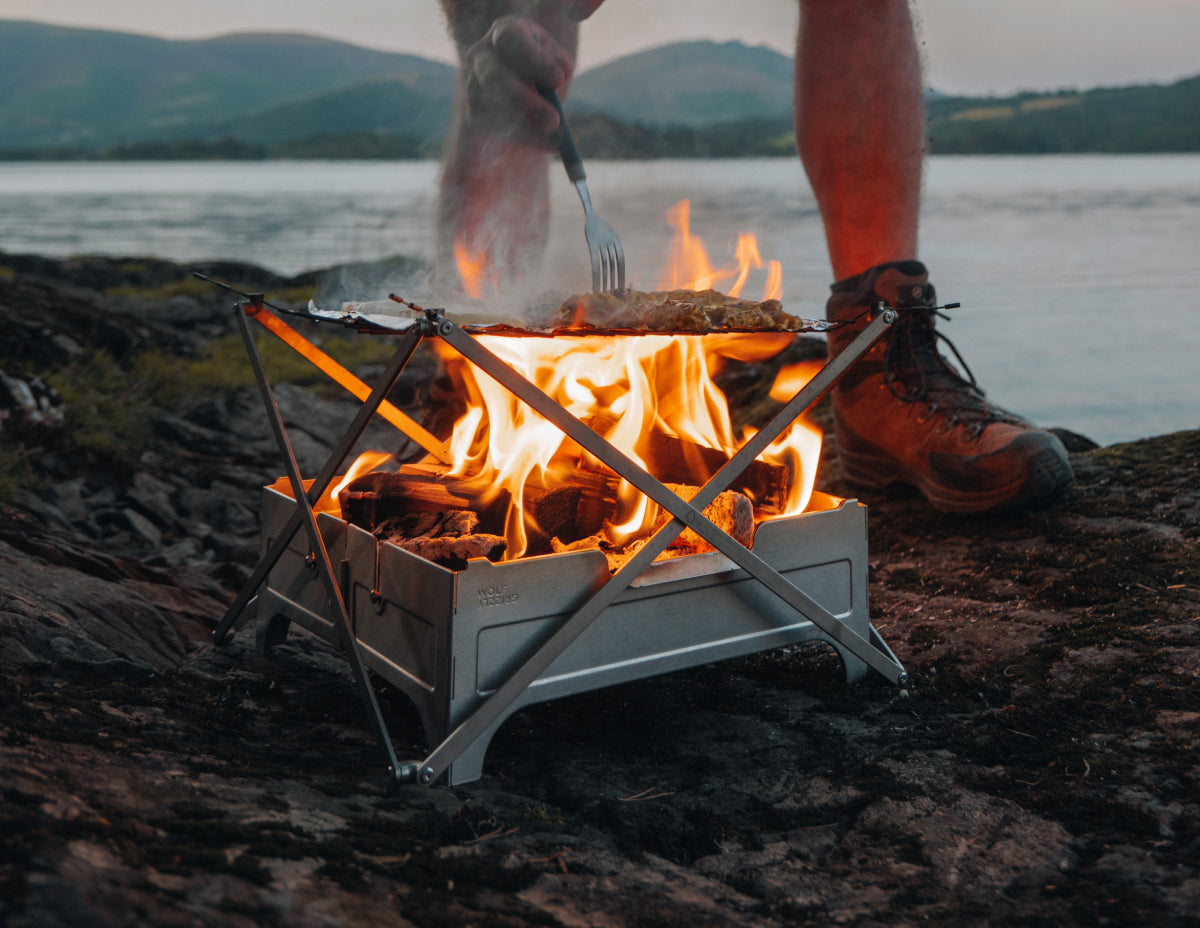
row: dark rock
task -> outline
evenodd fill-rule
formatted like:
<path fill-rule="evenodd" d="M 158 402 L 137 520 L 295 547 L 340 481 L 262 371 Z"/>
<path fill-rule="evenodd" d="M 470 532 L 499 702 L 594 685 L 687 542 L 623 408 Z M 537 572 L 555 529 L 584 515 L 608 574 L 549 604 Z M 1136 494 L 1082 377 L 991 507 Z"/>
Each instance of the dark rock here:
<path fill-rule="evenodd" d="M 120 511 L 126 522 L 137 537 L 152 549 L 160 548 L 162 541 L 162 532 L 148 519 L 134 509 L 127 508 Z"/>
<path fill-rule="evenodd" d="M 872 679 L 847 688 L 827 647 L 788 648 L 527 708 L 501 726 L 479 783 L 456 789 L 389 786 L 354 683 L 341 655 L 297 631 L 267 659 L 255 651 L 250 627 L 219 649 L 207 637 L 258 559 L 258 488 L 283 472 L 254 397 L 148 412 L 156 442 L 124 468 L 48 445 L 40 452 L 63 472 L 59 482 L 0 511 L 0 920 L 13 925 L 161 924 L 670 925 L 1193 925 L 1200 902 L 1200 556 L 1200 431 L 1073 453 L 1077 488 L 1054 508 L 1031 515 L 973 521 L 935 514 L 914 494 L 858 491 L 843 483 L 833 452 L 822 460 L 821 488 L 869 504 L 872 621 L 912 676 L 903 693 Z M 27 260 L 0 287 L 0 304 L 20 294 L 72 316 L 198 350 L 219 318 L 177 301 L 158 308 L 87 290 L 122 286 L 114 264 Z M 297 443 L 315 458 L 339 433 L 345 408 L 284 389 Z M 421 759 L 427 751 L 416 715 L 394 691 L 370 679 L 400 759 Z M 175 281 L 186 268 L 138 262 L 129 279 Z M 732 369 L 727 382 L 753 399 L 759 373 Z M 69 364 L 61 343 L 23 342 L 32 354 Z M 132 513 L 153 521 L 163 543 L 134 535 Z M 166 312 L 187 317 L 183 332 L 160 334 Z M 95 542 L 68 532 L 63 522 L 98 533 Z"/>
<path fill-rule="evenodd" d="M 1094 450 L 1100 447 L 1097 443 L 1086 437 L 1066 429 L 1060 428 L 1054 428 L 1049 430 L 1059 438 L 1069 453 L 1080 453 Z"/>
<path fill-rule="evenodd" d="M 43 526 L 49 529 L 69 532 L 73 532 L 75 528 L 71 520 L 59 507 L 47 502 L 31 491 L 22 488 L 18 488 L 12 492 L 12 501 L 28 512 L 36 516 Z"/>
<path fill-rule="evenodd" d="M 17 439 L 40 433 L 51 433 L 62 427 L 64 420 L 62 397 L 35 376 L 25 378 L 11 377 L 0 371 L 0 438 L 6 434 Z"/>
<path fill-rule="evenodd" d="M 173 530 L 179 526 L 179 516 L 171 502 L 172 486 L 142 471 L 134 475 L 132 488 L 126 491 L 125 498 L 131 504 L 143 515 L 150 518 L 160 530 Z"/>
<path fill-rule="evenodd" d="M 84 497 L 85 481 L 83 477 L 77 477 L 71 480 L 63 481 L 53 484 L 44 491 L 47 500 L 61 510 L 70 522 L 81 523 L 88 520 L 90 512 L 89 506 Z"/>

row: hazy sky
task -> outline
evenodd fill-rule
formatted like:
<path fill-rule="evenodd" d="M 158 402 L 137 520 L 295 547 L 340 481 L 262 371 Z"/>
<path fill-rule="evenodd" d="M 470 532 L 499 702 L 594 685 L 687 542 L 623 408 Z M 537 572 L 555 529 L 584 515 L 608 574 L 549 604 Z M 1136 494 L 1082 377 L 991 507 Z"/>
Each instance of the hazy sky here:
<path fill-rule="evenodd" d="M 974 94 L 1171 80 L 1200 73 L 1200 0 L 915 0 L 929 85 L 944 92 Z M 207 37 L 237 31 L 292 31 L 324 35 L 372 47 L 453 60 L 436 0 L 188 0 L 0 0 L 0 17 L 146 33 L 171 38 Z M 609 0 L 584 28 L 580 65 L 585 68 L 643 48 L 691 38 L 739 39 L 749 44 L 765 44 L 790 54 L 797 12 L 794 0 Z"/>

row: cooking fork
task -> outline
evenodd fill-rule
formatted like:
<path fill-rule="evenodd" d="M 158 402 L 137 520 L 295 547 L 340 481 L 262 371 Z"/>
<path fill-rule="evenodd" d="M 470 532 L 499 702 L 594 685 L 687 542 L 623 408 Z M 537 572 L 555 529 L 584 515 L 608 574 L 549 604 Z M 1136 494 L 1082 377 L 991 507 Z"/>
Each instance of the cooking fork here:
<path fill-rule="evenodd" d="M 583 163 L 569 127 L 559 96 L 554 88 L 539 88 L 541 95 L 557 110 L 560 120 L 558 140 L 559 153 L 569 179 L 573 182 L 582 203 L 585 215 L 585 237 L 591 259 L 593 290 L 597 292 L 623 290 L 625 286 L 625 259 L 622 245 L 615 231 L 595 213 L 591 202 Z"/>

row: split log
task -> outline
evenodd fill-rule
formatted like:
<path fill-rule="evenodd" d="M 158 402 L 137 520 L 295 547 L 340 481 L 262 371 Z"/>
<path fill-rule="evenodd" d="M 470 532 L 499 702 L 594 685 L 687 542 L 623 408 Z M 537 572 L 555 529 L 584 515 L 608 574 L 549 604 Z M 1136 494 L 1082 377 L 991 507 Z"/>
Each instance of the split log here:
<path fill-rule="evenodd" d="M 615 516 L 618 506 L 618 491 L 621 479 L 611 472 L 577 470 L 565 476 L 562 486 L 549 490 L 527 486 L 525 492 L 528 507 L 539 529 L 548 537 L 556 537 L 566 543 L 599 532 L 605 522 Z"/>
<path fill-rule="evenodd" d="M 444 467 L 419 464 L 402 466 L 398 473 L 372 472 L 358 477 L 340 492 L 338 499 L 346 520 L 371 532 L 386 521 L 414 513 L 444 513 L 456 511 L 472 511 L 478 514 L 482 530 L 488 533 L 502 534 L 511 498 L 506 490 L 488 494 L 480 492 L 467 481 L 445 476 Z"/>
<path fill-rule="evenodd" d="M 646 437 L 642 451 L 649 472 L 665 483 L 694 484 L 705 482 L 728 462 L 729 457 L 724 451 L 708 448 L 687 440 L 655 432 Z M 788 467 L 755 460 L 734 480 L 729 489 L 738 491 L 749 497 L 757 508 L 781 511 L 787 499 L 791 476 Z"/>
<path fill-rule="evenodd" d="M 754 530 L 754 513 L 752 501 L 741 493 L 726 489 L 702 512 L 706 517 L 743 546 L 748 548 L 752 545 Z M 714 550 L 713 546 L 690 528 L 685 528 L 669 547 L 676 549 L 687 548 L 689 554 Z M 690 500 L 699 491 L 699 487 L 689 486 L 668 485 L 669 489 L 685 500 Z M 660 509 L 654 524 L 654 532 L 671 519 L 670 514 Z"/>
<path fill-rule="evenodd" d="M 730 456 L 724 451 L 707 447 L 686 439 L 655 431 L 641 437 L 637 451 L 646 464 L 647 471 L 663 483 L 697 485 L 705 482 L 728 462 Z M 756 508 L 772 512 L 781 512 L 785 506 L 791 483 L 791 472 L 786 466 L 755 460 L 730 484 L 729 489 L 741 492 L 750 498 Z M 588 419 L 585 423 L 599 434 L 606 434 L 616 425 L 612 414 L 601 414 Z M 608 472 L 598 460 L 586 454 L 582 459 L 581 468 L 594 472 Z"/>
<path fill-rule="evenodd" d="M 390 519 L 418 512 L 438 513 L 470 510 L 478 513 L 482 532 L 503 534 L 512 496 L 504 489 L 497 493 L 490 485 L 484 493 L 469 481 L 446 476 L 444 466 L 433 464 L 403 465 L 398 472 L 371 472 L 357 478 L 338 494 L 344 517 L 353 524 L 370 531 Z M 525 491 L 526 507 L 540 531 L 548 538 L 554 536 L 569 542 L 596 532 L 616 513 L 619 479 L 616 474 L 576 470 L 567 475 L 562 486 L 549 490 L 527 485 Z"/>
<path fill-rule="evenodd" d="M 754 508 L 749 498 L 735 491 L 726 490 L 702 511 L 710 521 L 745 547 L 752 546 L 754 528 Z M 556 553 L 596 548 L 606 555 L 610 569 L 614 572 L 637 553 L 648 539 L 644 535 L 617 549 L 603 532 L 570 543 L 552 538 L 551 549 Z M 658 558 L 665 559 L 716 550 L 713 546 L 690 528 L 685 528 Z M 685 500 L 690 500 L 700 489 L 694 486 L 667 485 L 671 490 Z M 656 531 L 670 520 L 670 514 L 660 508 L 652 529 Z"/>
<path fill-rule="evenodd" d="M 480 520 L 477 514 L 468 510 L 443 513 L 413 512 L 389 519 L 376 528 L 375 534 L 381 540 L 451 569 L 463 569 L 470 558 L 485 557 L 492 561 L 499 561 L 507 547 L 506 539 L 501 536 L 480 531 Z"/>

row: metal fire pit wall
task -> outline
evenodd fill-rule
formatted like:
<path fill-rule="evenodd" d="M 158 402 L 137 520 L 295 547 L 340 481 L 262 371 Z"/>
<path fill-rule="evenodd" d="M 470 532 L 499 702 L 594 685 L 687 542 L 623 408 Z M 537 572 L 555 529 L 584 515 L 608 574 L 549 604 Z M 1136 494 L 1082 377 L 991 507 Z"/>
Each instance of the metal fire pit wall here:
<path fill-rule="evenodd" d="M 340 565 L 341 590 L 365 665 L 415 702 L 430 746 L 438 744 L 479 706 L 561 622 L 575 612 L 610 576 L 605 556 L 594 549 L 494 564 L 480 557 L 460 571 L 451 571 L 386 542 L 325 512 L 317 520 L 332 561 Z M 505 718 L 525 705 L 711 662 L 811 640 L 826 641 L 840 653 L 848 681 L 862 677 L 868 666 L 722 554 L 713 552 L 653 562 L 447 769 L 450 785 L 479 779 L 490 740 Z M 868 638 L 866 509 L 861 504 L 815 493 L 816 511 L 763 523 L 756 529 L 754 552 L 860 636 Z M 339 632 L 329 608 L 329 594 L 314 568 L 307 538 L 298 533 L 269 576 L 258 600 L 258 644 L 265 650 L 283 640 L 292 621 L 338 646 Z M 265 488 L 262 513 L 264 555 L 296 509 L 292 495 Z"/>

